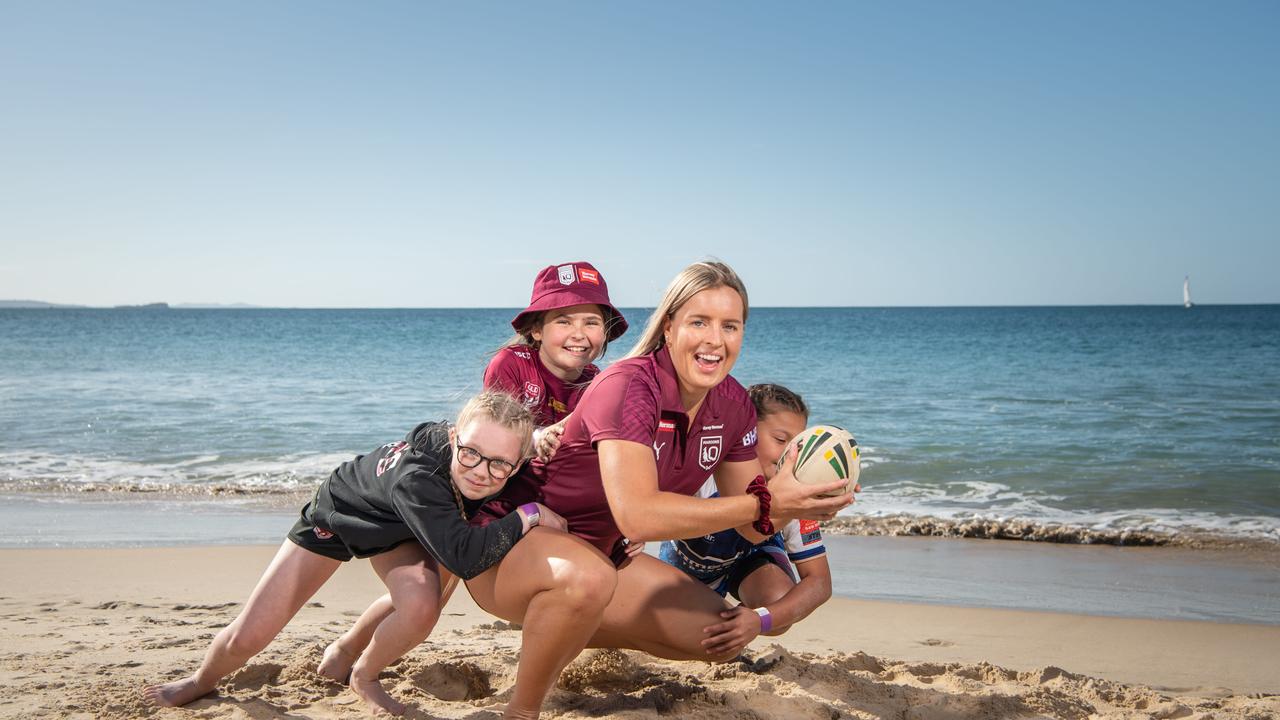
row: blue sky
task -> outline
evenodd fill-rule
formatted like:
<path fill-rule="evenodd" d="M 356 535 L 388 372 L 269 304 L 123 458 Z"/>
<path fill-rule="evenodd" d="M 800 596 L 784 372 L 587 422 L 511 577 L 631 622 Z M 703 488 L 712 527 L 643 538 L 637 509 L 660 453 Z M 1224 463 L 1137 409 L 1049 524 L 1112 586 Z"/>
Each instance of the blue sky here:
<path fill-rule="evenodd" d="M 739 269 L 758 305 L 970 305 L 1174 303 L 1189 272 L 1199 302 L 1280 302 L 1280 42 L 1280 4 L 1273 2 L 586 3 L 0 2 L 0 297 L 102 305 L 144 302 L 232 302 L 301 307 L 519 306 L 538 267 L 587 258 L 604 271 L 619 305 L 651 306 L 672 275 L 692 260 L 715 255 Z"/>

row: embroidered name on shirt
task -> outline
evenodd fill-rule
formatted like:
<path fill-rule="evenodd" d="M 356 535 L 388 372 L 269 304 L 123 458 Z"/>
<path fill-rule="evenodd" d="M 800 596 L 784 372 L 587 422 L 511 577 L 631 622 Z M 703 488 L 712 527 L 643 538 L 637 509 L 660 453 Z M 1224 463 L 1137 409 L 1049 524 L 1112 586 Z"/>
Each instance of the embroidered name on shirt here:
<path fill-rule="evenodd" d="M 722 430 L 724 426 L 721 424 L 714 425 L 704 425 L 702 428 L 703 431 L 718 430 Z"/>

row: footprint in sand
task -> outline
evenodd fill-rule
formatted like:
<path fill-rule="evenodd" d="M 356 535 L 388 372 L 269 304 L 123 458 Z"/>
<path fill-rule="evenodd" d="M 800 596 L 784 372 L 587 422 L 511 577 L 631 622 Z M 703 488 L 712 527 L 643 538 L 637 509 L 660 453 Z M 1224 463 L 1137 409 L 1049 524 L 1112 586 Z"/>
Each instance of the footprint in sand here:
<path fill-rule="evenodd" d="M 171 638 L 171 639 L 147 642 L 142 644 L 142 649 L 147 650 L 151 650 L 167 648 L 190 644 L 192 640 L 188 638 Z"/>
<path fill-rule="evenodd" d="M 956 644 L 947 640 L 930 638 L 917 642 L 921 645 L 935 647 L 952 647 Z"/>
<path fill-rule="evenodd" d="M 479 666 L 465 662 L 440 662 L 428 666 L 419 671 L 412 673 L 409 678 L 415 686 L 423 689 L 441 700 L 450 701 L 474 700 L 491 696 L 494 692 L 491 683 L 491 674 Z"/>
<path fill-rule="evenodd" d="M 233 607 L 239 604 L 235 602 L 227 602 L 218 604 L 180 604 L 172 606 L 172 609 L 180 611 L 187 610 L 218 610 Z"/>

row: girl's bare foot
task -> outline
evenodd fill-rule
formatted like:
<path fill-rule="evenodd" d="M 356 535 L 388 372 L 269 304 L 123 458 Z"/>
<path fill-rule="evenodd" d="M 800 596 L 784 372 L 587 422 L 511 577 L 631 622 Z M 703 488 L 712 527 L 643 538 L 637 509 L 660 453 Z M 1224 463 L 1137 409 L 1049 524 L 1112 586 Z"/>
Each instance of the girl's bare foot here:
<path fill-rule="evenodd" d="M 385 715 L 400 716 L 404 714 L 407 707 L 390 696 L 377 679 L 366 679 L 354 673 L 351 676 L 349 685 L 352 691 L 368 704 L 374 715 Z"/>
<path fill-rule="evenodd" d="M 340 647 L 340 638 L 329 644 L 325 649 L 317 670 L 318 674 L 340 683 L 349 684 L 352 668 L 357 658 L 349 654 Z"/>
<path fill-rule="evenodd" d="M 178 681 L 146 687 L 142 693 L 145 700 L 154 705 L 168 707 L 177 707 L 185 705 L 214 691 L 213 687 L 206 688 L 199 685 L 193 676 Z"/>

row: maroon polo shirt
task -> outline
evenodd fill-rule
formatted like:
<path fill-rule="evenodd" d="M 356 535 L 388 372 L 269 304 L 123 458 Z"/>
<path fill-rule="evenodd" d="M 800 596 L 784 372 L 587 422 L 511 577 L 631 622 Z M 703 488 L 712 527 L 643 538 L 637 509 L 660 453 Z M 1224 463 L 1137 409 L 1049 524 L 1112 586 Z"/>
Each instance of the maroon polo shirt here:
<path fill-rule="evenodd" d="M 722 462 L 756 460 L 756 413 L 744 388 L 731 375 L 709 392 L 691 424 L 682 404 L 677 377 L 666 348 L 644 356 L 619 361 L 601 373 L 585 391 L 565 427 L 561 445 L 551 462 L 532 462 L 509 482 L 501 500 L 493 501 L 481 510 L 482 524 L 507 514 L 521 503 L 537 499 L 567 519 L 570 532 L 593 544 L 619 565 L 625 556 L 621 543 L 622 536 L 609 509 L 602 482 L 596 442 L 618 438 L 640 443 L 653 448 L 660 490 L 692 496 Z"/>
<path fill-rule="evenodd" d="M 573 411 L 587 384 L 600 372 L 594 364 L 588 364 L 575 382 L 565 382 L 547 370 L 539 358 L 535 349 L 528 346 L 514 345 L 502 348 L 492 359 L 486 369 L 483 383 L 485 388 L 504 390 L 515 395 L 534 413 L 537 426 L 544 427 L 558 422 Z"/>

